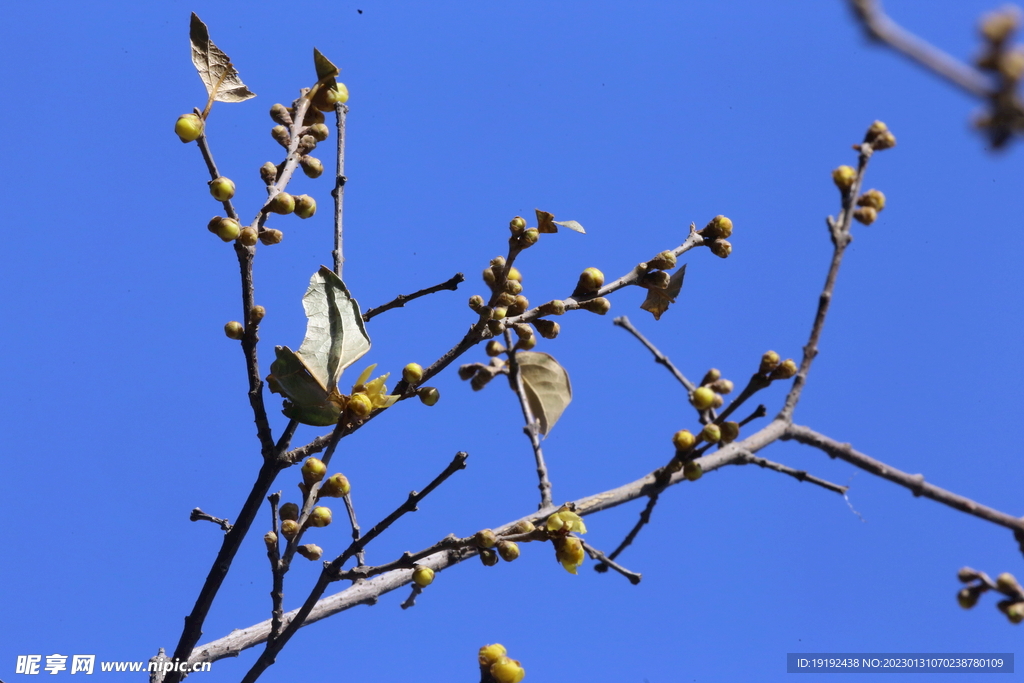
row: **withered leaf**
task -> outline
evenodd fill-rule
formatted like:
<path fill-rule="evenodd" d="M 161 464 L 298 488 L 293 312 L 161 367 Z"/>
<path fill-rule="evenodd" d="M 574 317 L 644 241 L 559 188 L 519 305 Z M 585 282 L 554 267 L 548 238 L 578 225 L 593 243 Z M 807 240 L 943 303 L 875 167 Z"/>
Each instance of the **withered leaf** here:
<path fill-rule="evenodd" d="M 547 353 L 523 351 L 515 355 L 529 405 L 534 416 L 539 422 L 541 434 L 547 436 L 571 400 L 572 396 L 571 387 L 567 371 L 551 356 Z"/>
<path fill-rule="evenodd" d="M 276 358 L 267 379 L 270 390 L 286 397 L 284 415 L 312 425 L 325 426 L 336 423 L 341 411 L 342 400 L 337 389 L 339 379 L 345 369 L 369 350 L 370 344 L 358 306 L 337 274 L 323 266 L 311 278 L 303 303 L 307 319 L 306 335 L 297 353 L 285 346 L 275 347 Z"/>
<path fill-rule="evenodd" d="M 340 69 L 322 54 L 318 49 L 314 47 L 314 62 L 318 81 L 323 81 L 326 79 L 333 79 L 339 75 Z"/>
<path fill-rule="evenodd" d="M 654 316 L 656 320 L 660 320 L 661 315 L 667 310 L 670 304 L 674 303 L 681 290 L 685 274 L 686 266 L 685 264 L 674 272 L 670 278 L 668 287 L 665 289 L 648 289 L 647 297 L 640 307 L 641 309 L 651 312 Z"/>
<path fill-rule="evenodd" d="M 585 230 L 581 224 L 575 220 L 563 221 L 554 221 L 554 215 L 548 212 L 535 209 L 538 223 L 537 229 L 541 233 L 556 233 L 558 229 L 557 226 L 562 226 L 577 232 L 585 234 Z"/>
<path fill-rule="evenodd" d="M 193 62 L 203 82 L 212 101 L 231 102 L 240 102 L 256 96 L 243 83 L 227 55 L 218 48 L 210 39 L 208 29 L 195 13 L 191 14 L 190 39 Z"/>
<path fill-rule="evenodd" d="M 582 225 L 578 222 L 574 220 L 570 220 L 568 221 L 552 221 L 557 225 L 559 225 L 583 234 L 586 232 Z"/>
<path fill-rule="evenodd" d="M 537 209 L 535 209 L 538 223 L 538 231 L 541 233 L 557 233 L 557 227 L 554 223 L 554 217 L 551 213 Z"/>

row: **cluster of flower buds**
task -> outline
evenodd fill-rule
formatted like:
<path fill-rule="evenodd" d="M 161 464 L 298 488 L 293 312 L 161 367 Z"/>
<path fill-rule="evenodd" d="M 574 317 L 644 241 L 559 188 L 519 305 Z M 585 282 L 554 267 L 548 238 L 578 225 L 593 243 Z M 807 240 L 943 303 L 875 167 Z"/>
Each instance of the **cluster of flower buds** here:
<path fill-rule="evenodd" d="M 309 457 L 301 467 L 302 481 L 298 485 L 304 500 L 307 502 L 316 484 L 321 485 L 316 489 L 314 503 L 323 498 L 339 498 L 348 495 L 351 489 L 348 479 L 342 473 L 336 473 L 325 479 L 327 472 L 326 465 L 317 457 Z M 303 528 L 328 526 L 332 520 L 332 511 L 327 507 L 318 505 L 311 510 L 303 526 L 300 522 L 300 506 L 295 503 L 285 503 L 278 509 L 278 515 L 281 522 L 281 535 L 291 542 L 298 537 Z M 306 544 L 296 549 L 299 554 L 310 560 L 319 560 L 324 552 L 318 545 Z M 270 546 L 276 545 L 277 537 L 272 531 L 265 536 L 265 542 Z"/>
<path fill-rule="evenodd" d="M 481 670 L 481 683 L 519 683 L 525 676 L 525 671 L 518 660 L 514 660 L 508 657 L 506 648 L 500 644 L 492 644 L 479 648 L 478 660 Z"/>
<path fill-rule="evenodd" d="M 502 358 L 492 357 L 488 364 L 475 363 L 462 365 L 458 371 L 459 377 L 464 381 L 469 380 L 473 391 L 481 391 L 497 374 L 508 374 L 509 370 L 507 364 Z M 486 347 L 487 354 L 495 356 L 506 352 L 504 345 L 495 340 L 491 340 Z"/>
<path fill-rule="evenodd" d="M 421 365 L 417 363 L 409 363 L 403 368 L 402 375 L 404 381 L 412 387 L 416 387 L 423 381 L 424 371 Z M 438 389 L 434 387 L 419 387 L 416 394 L 424 405 L 433 406 L 438 402 L 440 395 Z"/>
<path fill-rule="evenodd" d="M 1024 621 L 1024 590 L 1013 575 L 1007 572 L 1000 574 L 994 582 L 985 574 L 965 566 L 958 573 L 958 577 L 961 582 L 967 585 L 959 591 L 957 596 L 958 602 L 965 610 L 976 606 L 979 596 L 992 588 L 1007 597 L 997 603 L 997 607 L 1007 618 L 1011 623 L 1018 624 Z"/>
<path fill-rule="evenodd" d="M 870 225 L 877 219 L 878 213 L 885 208 L 886 200 L 885 195 L 880 191 L 875 189 L 871 189 L 861 195 L 857 200 L 857 204 L 858 208 L 854 211 L 853 216 L 856 220 L 865 225 Z"/>
<path fill-rule="evenodd" d="M 763 354 L 757 374 L 770 381 L 788 379 L 796 375 L 798 371 L 798 367 L 793 359 L 787 359 L 782 362 L 779 354 L 774 351 L 768 351 Z"/>
<path fill-rule="evenodd" d="M 527 228 L 525 219 L 520 216 L 516 216 L 509 222 L 509 228 L 512 235 L 510 242 L 513 248 L 519 250 L 527 249 L 537 243 L 540 233 L 537 227 Z"/>
<path fill-rule="evenodd" d="M 731 236 L 733 229 L 733 224 L 730 218 L 723 215 L 719 215 L 710 220 L 705 227 L 698 231 L 704 238 L 706 244 L 714 254 L 722 258 L 726 258 L 731 254 L 732 246 L 726 239 Z"/>
<path fill-rule="evenodd" d="M 485 566 L 493 566 L 499 563 L 499 558 L 510 563 L 519 557 L 520 551 L 517 543 L 498 536 L 492 529 L 485 529 L 478 532 L 471 538 L 471 542 L 478 548 L 481 561 Z M 528 523 L 530 528 L 525 531 L 516 524 L 502 536 L 509 536 L 522 533 L 529 533 L 535 530 L 533 525 Z"/>
<path fill-rule="evenodd" d="M 896 144 L 896 138 L 884 122 L 877 120 L 871 124 L 866 133 L 863 142 L 869 144 L 874 151 L 880 151 L 894 147 Z"/>
<path fill-rule="evenodd" d="M 1012 45 L 1014 36 L 1019 28 L 1021 20 L 1021 10 L 1013 6 L 1008 6 L 982 16 L 979 29 L 985 44 L 981 53 L 975 61 L 978 68 L 997 74 L 1010 83 L 1015 84 L 1024 76 L 1024 49 Z"/>
<path fill-rule="evenodd" d="M 723 396 L 728 394 L 735 388 L 731 380 L 721 378 L 720 370 L 713 368 L 706 373 L 698 387 L 690 394 L 690 402 L 697 410 L 702 412 L 707 410 L 720 408 L 724 402 Z"/>

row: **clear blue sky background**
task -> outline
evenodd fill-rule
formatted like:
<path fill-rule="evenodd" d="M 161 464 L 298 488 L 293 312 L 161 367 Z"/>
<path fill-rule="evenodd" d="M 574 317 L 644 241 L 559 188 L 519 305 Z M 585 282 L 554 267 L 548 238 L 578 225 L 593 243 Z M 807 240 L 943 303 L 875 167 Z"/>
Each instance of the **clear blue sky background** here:
<path fill-rule="evenodd" d="M 266 111 L 312 82 L 313 45 L 340 65 L 350 90 L 345 280 L 365 308 L 465 271 L 467 284 L 372 320 L 369 361 L 395 373 L 410 360 L 427 365 L 449 348 L 473 320 L 465 299 L 484 290 L 478 272 L 506 246 L 508 219 L 538 207 L 581 222 L 589 233 L 548 236 L 520 259 L 528 296 L 536 302 L 569 294 L 582 267 L 597 266 L 612 278 L 684 238 L 688 224 L 724 212 L 736 222 L 731 259 L 692 251 L 682 298 L 658 324 L 640 309 L 640 290 L 616 293 L 611 316 L 567 315 L 559 339 L 538 345 L 569 368 L 576 397 L 545 445 L 558 501 L 574 499 L 634 480 L 668 460 L 672 432 L 696 424 L 681 388 L 611 318 L 625 313 L 693 379 L 713 365 L 741 384 L 768 348 L 799 359 L 831 251 L 823 218 L 839 207 L 830 169 L 856 159 L 850 147 L 875 118 L 888 122 L 900 145 L 873 160 L 866 185 L 885 191 L 890 204 L 875 225 L 856 229 L 812 376 L 795 418 L 886 462 L 1014 515 L 1021 510 L 1022 260 L 1022 149 L 992 155 L 968 124 L 975 102 L 893 55 L 866 43 L 841 2 L 422 3 L 347 0 L 286 6 L 267 3 L 7 3 L 0 35 L 7 52 L 3 89 L 8 128 L 0 143 L 7 174 L 0 285 L 4 502 L 0 678 L 11 681 L 17 654 L 96 654 L 100 660 L 141 660 L 173 647 L 221 539 L 217 527 L 187 521 L 193 506 L 233 519 L 259 467 L 240 350 L 220 329 L 239 315 L 236 257 L 204 228 L 221 207 L 208 196 L 201 155 L 172 135 L 174 119 L 206 99 L 188 56 L 188 12 L 197 11 L 258 97 L 244 104 L 214 106 L 208 133 L 221 170 L 238 183 L 237 206 L 249 218 L 264 194 L 256 169 L 281 155 Z M 1024 573 L 1010 532 L 935 504 L 797 444 L 778 444 L 761 454 L 851 487 L 848 504 L 835 494 L 759 468 L 728 468 L 668 491 L 623 563 L 645 577 L 636 588 L 617 575 L 563 572 L 548 546 L 526 545 L 521 560 L 489 569 L 471 561 L 441 574 L 412 610 L 399 610 L 405 589 L 302 631 L 263 680 L 476 681 L 476 648 L 497 640 L 523 661 L 530 681 L 770 681 L 784 679 L 786 652 L 1013 652 L 1022 637 L 986 598 L 969 613 L 956 606 L 958 567 Z M 475 394 L 450 369 L 435 381 L 443 397 L 435 408 L 405 402 L 344 442 L 333 463 L 350 477 L 361 522 L 372 525 L 465 449 L 470 464 L 368 550 L 371 563 L 519 517 L 537 507 L 532 459 L 514 398 L 499 382 Z M 257 252 L 257 299 L 269 312 L 262 328 L 264 375 L 274 344 L 298 345 L 305 330 L 300 298 L 312 273 L 330 258 L 329 180 L 296 179 L 293 189 L 315 195 L 323 208 L 313 220 L 275 219 L 285 242 Z M 204 643 L 269 617 L 270 575 L 262 542 L 266 513 L 234 564 L 205 629 Z M 894 17 L 958 56 L 975 52 L 975 21 L 989 1 L 888 2 Z M 587 520 L 593 545 L 611 551 L 644 505 L 638 501 Z M 298 559 L 287 583 L 287 608 L 297 607 L 319 568 Z M 251 650 L 195 680 L 237 681 L 255 659 Z M 307 536 L 334 555 L 346 546 L 347 527 L 341 522 Z M 292 470 L 276 486 L 294 500 L 299 473 Z M 784 386 L 763 393 L 770 412 L 779 408 Z M 284 425 L 276 395 L 268 401 L 276 431 Z M 296 444 L 324 431 L 303 427 Z"/>

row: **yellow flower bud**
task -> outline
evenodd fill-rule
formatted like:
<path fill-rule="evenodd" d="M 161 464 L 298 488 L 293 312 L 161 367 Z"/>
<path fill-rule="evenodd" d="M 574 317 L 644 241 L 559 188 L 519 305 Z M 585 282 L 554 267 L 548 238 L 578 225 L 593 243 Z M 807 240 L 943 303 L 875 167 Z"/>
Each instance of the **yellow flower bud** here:
<path fill-rule="evenodd" d="M 435 405 L 439 399 L 439 390 L 434 387 L 422 387 L 417 391 L 417 395 L 423 404 L 429 407 Z"/>
<path fill-rule="evenodd" d="M 783 362 L 770 373 L 770 378 L 774 380 L 784 379 L 788 379 L 796 375 L 798 371 L 798 368 L 793 359 L 788 359 Z"/>
<path fill-rule="evenodd" d="M 685 429 L 676 432 L 673 436 L 672 443 L 678 451 L 686 451 L 692 448 L 696 444 L 696 439 L 690 431 Z"/>
<path fill-rule="evenodd" d="M 176 134 L 183 143 L 188 143 L 196 140 L 202 135 L 204 128 L 204 121 L 197 115 L 193 113 L 180 116 L 177 120 L 174 129 Z"/>
<path fill-rule="evenodd" d="M 702 411 L 706 410 L 712 407 L 714 400 L 715 392 L 709 387 L 703 386 L 697 388 L 690 397 L 690 402 L 697 410 Z"/>
<path fill-rule="evenodd" d="M 611 304 L 609 300 L 603 297 L 599 297 L 594 299 L 585 301 L 579 303 L 580 308 L 600 315 L 604 315 L 611 309 Z"/>
<path fill-rule="evenodd" d="M 373 404 L 371 399 L 364 393 L 354 393 L 351 397 L 348 403 L 348 410 L 353 413 L 356 417 L 366 417 L 373 409 Z"/>
<path fill-rule="evenodd" d="M 342 473 L 336 473 L 327 479 L 322 486 L 319 493 L 321 497 L 327 497 L 338 498 L 343 497 L 351 491 L 351 486 L 349 480 Z"/>
<path fill-rule="evenodd" d="M 721 443 L 729 443 L 738 438 L 740 431 L 740 426 L 737 422 L 727 421 L 720 424 L 721 434 Z"/>
<path fill-rule="evenodd" d="M 694 461 L 684 464 L 683 473 L 684 477 L 689 481 L 695 481 L 701 478 L 703 474 L 703 470 L 700 464 Z"/>
<path fill-rule="evenodd" d="M 318 506 L 311 511 L 308 522 L 311 527 L 326 527 L 332 522 L 332 512 L 328 507 Z"/>
<path fill-rule="evenodd" d="M 507 654 L 506 648 L 500 644 L 491 644 L 480 648 L 478 655 L 478 661 L 481 666 L 489 667 Z"/>
<path fill-rule="evenodd" d="M 304 463 L 301 469 L 304 483 L 308 486 L 310 486 L 321 481 L 326 473 L 326 465 L 319 459 L 315 457 L 310 457 Z"/>
<path fill-rule="evenodd" d="M 225 177 L 218 177 L 208 183 L 209 189 L 212 196 L 217 200 L 222 202 L 230 200 L 235 195 L 235 184 L 229 179 Z"/>
<path fill-rule="evenodd" d="M 497 545 L 497 552 L 502 559 L 508 562 L 513 561 L 519 557 L 520 553 L 519 547 L 515 542 L 509 541 L 499 541 Z"/>
<path fill-rule="evenodd" d="M 476 533 L 472 541 L 478 546 L 482 548 L 493 548 L 497 542 L 497 535 L 490 529 L 485 529 Z"/>
<path fill-rule="evenodd" d="M 297 521 L 290 519 L 282 520 L 281 529 L 282 534 L 286 539 L 290 540 L 294 539 L 299 533 L 300 527 Z"/>
<path fill-rule="evenodd" d="M 766 374 L 772 372 L 778 365 L 781 359 L 778 353 L 771 351 L 767 351 L 762 357 L 759 369 L 759 374 Z"/>
<path fill-rule="evenodd" d="M 404 367 L 402 372 L 404 381 L 411 385 L 415 385 L 422 381 L 423 375 L 423 370 L 422 366 L 416 363 L 409 363 Z"/>
<path fill-rule="evenodd" d="M 311 561 L 315 561 L 321 559 L 323 552 L 322 548 L 320 546 L 313 544 L 304 544 L 296 548 L 296 552 L 305 558 Z"/>
<path fill-rule="evenodd" d="M 721 429 L 719 425 L 712 423 L 704 426 L 700 436 L 707 442 L 712 444 L 717 443 L 721 440 Z"/>
<path fill-rule="evenodd" d="M 234 340 L 241 340 L 244 335 L 244 327 L 239 321 L 230 321 L 224 325 L 224 332 L 227 337 Z"/>
<path fill-rule="evenodd" d="M 417 566 L 414 570 L 412 577 L 415 584 L 422 588 L 423 588 L 431 584 L 434 578 L 435 571 L 429 567 L 421 566 Z"/>
<path fill-rule="evenodd" d="M 856 180 L 857 174 L 854 168 L 847 165 L 842 165 L 833 170 L 832 177 L 835 184 L 841 191 L 845 192 L 852 188 Z"/>
<path fill-rule="evenodd" d="M 520 683 L 523 679 L 525 675 L 525 671 L 517 660 L 513 660 L 507 657 L 502 657 L 490 666 L 490 676 L 498 683 Z"/>
<path fill-rule="evenodd" d="M 865 225 L 870 225 L 877 219 L 877 210 L 869 206 L 863 206 L 853 211 L 853 217 L 859 222 Z"/>
<path fill-rule="evenodd" d="M 881 191 L 874 189 L 870 189 L 858 198 L 857 203 L 859 206 L 870 207 L 879 212 L 884 209 L 886 200 L 885 196 Z"/>

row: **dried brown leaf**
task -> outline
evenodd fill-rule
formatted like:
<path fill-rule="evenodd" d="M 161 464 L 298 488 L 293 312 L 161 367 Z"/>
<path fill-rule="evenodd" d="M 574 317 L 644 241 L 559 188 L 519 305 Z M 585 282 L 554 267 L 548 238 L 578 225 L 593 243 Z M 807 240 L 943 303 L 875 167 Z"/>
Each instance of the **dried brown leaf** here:
<path fill-rule="evenodd" d="M 314 61 L 318 82 L 327 79 L 333 79 L 339 75 L 340 69 L 322 54 L 318 49 L 314 47 Z"/>
<path fill-rule="evenodd" d="M 670 304 L 674 303 L 676 298 L 680 293 L 685 275 L 686 266 L 685 264 L 670 276 L 669 284 L 666 289 L 649 289 L 645 301 L 641 304 L 640 308 L 652 313 L 656 320 L 660 320 L 661 315 L 667 310 Z"/>
<path fill-rule="evenodd" d="M 241 102 L 256 96 L 243 83 L 227 55 L 218 48 L 210 39 L 208 29 L 195 13 L 191 14 L 190 39 L 193 62 L 203 82 L 212 101 L 231 102 Z"/>
<path fill-rule="evenodd" d="M 557 227 L 554 223 L 554 217 L 551 213 L 537 209 L 535 209 L 538 222 L 538 231 L 541 233 L 557 233 Z"/>
<path fill-rule="evenodd" d="M 540 424 L 540 433 L 546 436 L 558 420 L 566 407 L 571 402 L 572 394 L 568 374 L 564 368 L 549 354 L 537 352 L 520 352 L 516 355 L 523 384 L 532 413 Z"/>

